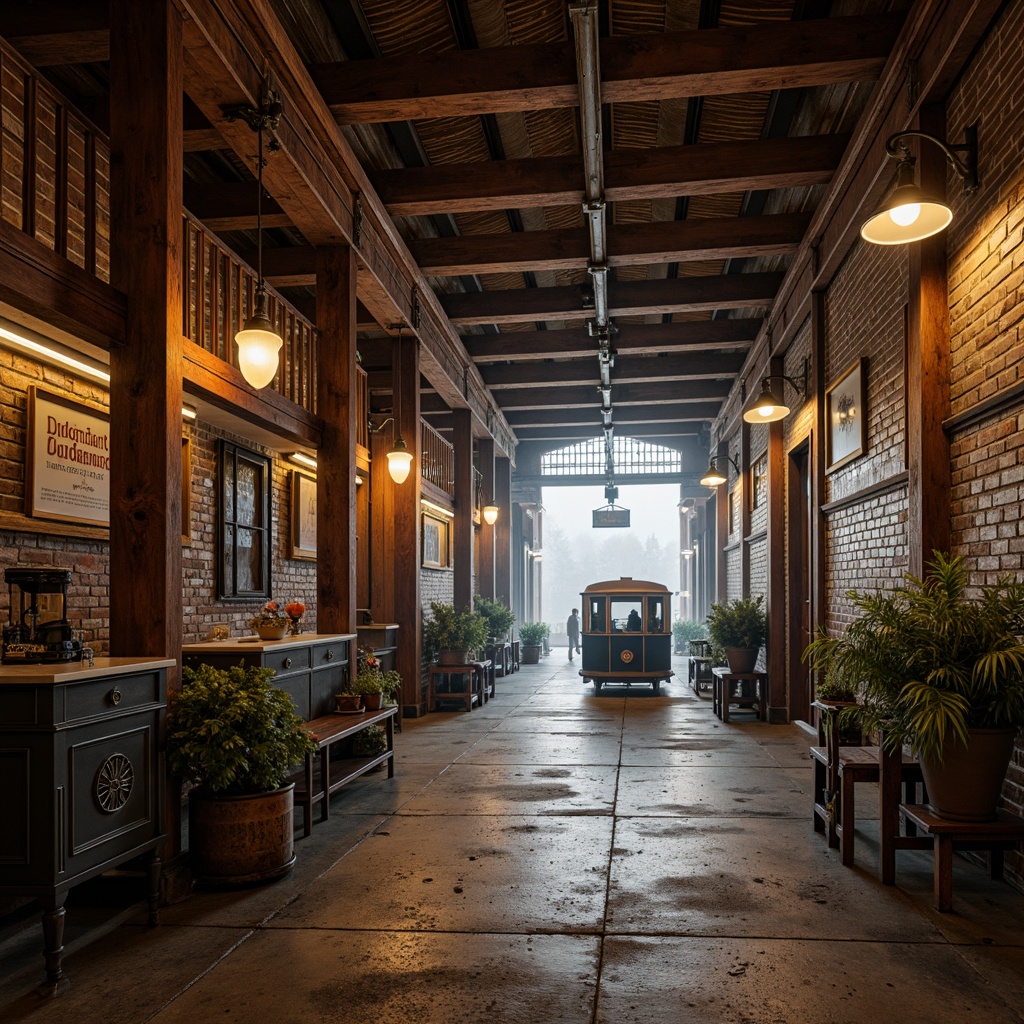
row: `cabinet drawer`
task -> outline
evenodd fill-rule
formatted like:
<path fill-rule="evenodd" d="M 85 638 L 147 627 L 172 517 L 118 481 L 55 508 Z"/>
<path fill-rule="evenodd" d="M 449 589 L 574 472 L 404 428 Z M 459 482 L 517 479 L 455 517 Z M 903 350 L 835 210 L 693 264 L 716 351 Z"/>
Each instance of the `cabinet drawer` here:
<path fill-rule="evenodd" d="M 292 647 L 285 650 L 264 652 L 264 662 L 265 667 L 273 668 L 279 676 L 289 673 L 308 671 L 310 664 L 310 652 L 308 647 Z"/>
<path fill-rule="evenodd" d="M 347 663 L 348 649 L 348 643 L 341 641 L 318 645 L 312 649 L 312 664 L 314 668 L 321 668 L 340 665 Z"/>
<path fill-rule="evenodd" d="M 163 698 L 160 673 L 153 673 L 119 676 L 64 686 L 64 721 L 70 721 L 115 713 L 162 702 Z"/>

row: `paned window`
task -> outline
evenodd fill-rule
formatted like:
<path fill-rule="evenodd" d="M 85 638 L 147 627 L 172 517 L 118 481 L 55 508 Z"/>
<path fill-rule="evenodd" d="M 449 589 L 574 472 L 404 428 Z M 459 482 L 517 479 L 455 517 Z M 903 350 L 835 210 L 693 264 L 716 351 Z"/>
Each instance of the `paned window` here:
<path fill-rule="evenodd" d="M 219 447 L 221 478 L 219 516 L 219 598 L 269 597 L 270 592 L 270 524 L 271 520 L 270 459 L 225 440 L 220 440 Z"/>

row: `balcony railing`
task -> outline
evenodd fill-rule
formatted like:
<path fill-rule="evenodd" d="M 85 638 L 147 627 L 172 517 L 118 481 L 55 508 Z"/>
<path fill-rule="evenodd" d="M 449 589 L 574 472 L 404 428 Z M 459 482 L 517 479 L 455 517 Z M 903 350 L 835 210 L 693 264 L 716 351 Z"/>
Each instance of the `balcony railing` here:
<path fill-rule="evenodd" d="M 427 423 L 420 421 L 421 479 L 437 487 L 449 496 L 454 498 L 454 447 Z"/>

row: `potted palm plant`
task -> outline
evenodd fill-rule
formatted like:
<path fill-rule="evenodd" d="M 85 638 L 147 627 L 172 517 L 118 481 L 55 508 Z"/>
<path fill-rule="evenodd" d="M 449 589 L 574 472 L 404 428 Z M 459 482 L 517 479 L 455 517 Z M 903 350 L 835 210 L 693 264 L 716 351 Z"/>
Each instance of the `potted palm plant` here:
<path fill-rule="evenodd" d="M 707 619 L 708 633 L 716 651 L 722 651 L 728 662 L 730 671 L 736 673 L 748 673 L 754 670 L 760 650 L 766 641 L 767 627 L 766 616 L 762 606 L 763 598 L 748 596 L 721 604 L 712 604 L 710 614 Z"/>
<path fill-rule="evenodd" d="M 962 558 L 936 552 L 922 579 L 908 575 L 903 585 L 891 591 L 870 595 L 852 591 L 847 595 L 861 614 L 837 637 L 820 632 L 804 653 L 813 666 L 843 682 L 859 686 L 859 704 L 842 714 L 860 722 L 866 731 L 881 732 L 886 748 L 896 753 L 907 743 L 919 757 L 932 808 L 940 816 L 968 822 L 993 818 L 1017 731 L 1024 723 L 1024 584 L 1004 578 L 969 592 L 967 567 Z"/>
<path fill-rule="evenodd" d="M 170 703 L 167 726 L 167 754 L 170 771 L 194 787 L 189 794 L 189 854 L 195 879 L 216 884 L 238 885 L 278 878 L 294 865 L 293 836 L 294 784 L 286 781 L 289 770 L 317 749 L 286 690 L 271 685 L 274 669 L 238 665 L 224 670 L 204 664 L 195 669 L 184 667 L 182 691 Z"/>
<path fill-rule="evenodd" d="M 423 647 L 437 657 L 437 663 L 443 665 L 464 665 L 469 661 L 470 656 L 484 647 L 487 640 L 487 625 L 484 617 L 469 609 L 458 612 L 452 604 L 440 602 L 430 602 L 431 615 L 423 620 Z"/>

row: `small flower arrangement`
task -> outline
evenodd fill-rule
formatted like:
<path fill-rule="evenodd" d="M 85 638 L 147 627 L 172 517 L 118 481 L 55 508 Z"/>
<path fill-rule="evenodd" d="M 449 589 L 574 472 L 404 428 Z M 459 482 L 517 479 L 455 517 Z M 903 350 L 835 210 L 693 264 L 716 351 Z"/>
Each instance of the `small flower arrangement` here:
<path fill-rule="evenodd" d="M 250 619 L 248 623 L 251 629 L 256 630 L 261 626 L 271 626 L 285 624 L 288 616 L 281 610 L 278 602 L 271 600 L 266 602 L 258 613 Z"/>
<path fill-rule="evenodd" d="M 300 601 L 291 601 L 284 606 L 284 614 L 293 620 L 301 619 L 306 610 L 305 604 Z"/>

